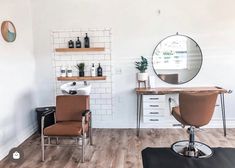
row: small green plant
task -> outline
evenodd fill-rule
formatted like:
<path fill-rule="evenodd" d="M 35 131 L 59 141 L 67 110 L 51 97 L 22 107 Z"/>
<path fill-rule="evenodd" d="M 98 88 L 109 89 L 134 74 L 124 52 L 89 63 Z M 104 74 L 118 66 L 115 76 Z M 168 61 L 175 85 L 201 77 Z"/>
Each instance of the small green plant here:
<path fill-rule="evenodd" d="M 82 72 L 83 70 L 84 72 L 85 64 L 84 63 L 80 63 L 75 66 L 78 70 Z"/>
<path fill-rule="evenodd" d="M 145 73 L 145 71 L 146 71 L 148 66 L 148 62 L 147 59 L 142 56 L 141 57 L 141 61 L 137 62 L 138 61 L 135 62 L 136 68 L 137 69 L 141 72 L 139 73 Z"/>

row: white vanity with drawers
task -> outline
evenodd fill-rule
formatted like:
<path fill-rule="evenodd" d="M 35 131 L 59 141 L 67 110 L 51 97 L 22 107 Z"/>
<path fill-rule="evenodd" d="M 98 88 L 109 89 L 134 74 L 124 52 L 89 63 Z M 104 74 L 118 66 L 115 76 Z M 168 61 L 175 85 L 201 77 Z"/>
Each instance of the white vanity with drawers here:
<path fill-rule="evenodd" d="M 135 89 L 137 96 L 137 136 L 139 136 L 140 129 L 140 125 L 141 117 L 143 122 L 143 123 L 150 124 L 156 124 L 165 123 L 169 125 L 171 125 L 171 123 L 166 123 L 170 121 L 169 120 L 170 113 L 168 100 L 167 95 L 174 94 L 178 94 L 182 92 L 195 92 L 212 91 L 216 91 L 219 93 L 220 97 L 220 104 L 221 108 L 223 125 L 224 131 L 224 136 L 226 136 L 226 125 L 225 108 L 224 97 L 224 93 L 228 93 L 226 92 L 228 91 L 222 88 L 218 87 L 211 86 L 213 87 L 178 87 L 146 88 L 137 88 Z"/>
<path fill-rule="evenodd" d="M 146 123 L 155 123 L 163 121 L 166 114 L 166 100 L 165 102 L 166 96 L 164 95 L 143 95 L 143 122 Z"/>

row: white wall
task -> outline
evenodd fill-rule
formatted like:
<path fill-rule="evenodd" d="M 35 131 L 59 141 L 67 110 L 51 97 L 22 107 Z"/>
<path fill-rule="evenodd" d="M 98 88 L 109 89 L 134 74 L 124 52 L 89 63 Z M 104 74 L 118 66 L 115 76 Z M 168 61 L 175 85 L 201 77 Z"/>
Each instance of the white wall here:
<path fill-rule="evenodd" d="M 72 0 L 68 1 L 64 0 L 32 0 L 34 44 L 37 67 L 37 77 L 39 105 L 43 105 L 52 104 L 54 99 L 54 88 L 51 58 L 52 51 L 50 32 L 55 29 L 92 28 L 112 27 L 112 38 L 113 78 L 114 116 L 112 121 L 95 121 L 95 126 L 100 127 L 135 127 L 136 119 L 136 96 L 133 89 L 136 87 L 135 76 L 134 61 L 139 59 L 142 54 L 149 58 L 150 64 L 148 71 L 150 74 L 154 74 L 151 63 L 151 55 L 156 44 L 162 39 L 177 32 L 187 35 L 194 39 L 201 47 L 203 54 L 203 63 L 202 68 L 197 77 L 188 83 L 180 86 L 199 86 L 218 85 L 228 89 L 235 89 L 234 83 L 235 79 L 233 73 L 235 70 L 234 61 L 235 63 L 235 24 L 234 19 L 235 13 L 233 7 L 235 3 L 233 0 L 216 1 L 214 0 L 179 0 L 175 1 L 169 0 L 98 0 Z M 235 118 L 235 113 L 233 113 L 235 98 L 234 94 L 230 95 L 226 95 L 227 118 L 231 120 Z M 172 86 L 157 79 L 157 86 Z M 122 73 L 119 75 L 120 69 Z M 159 15 L 158 10 L 161 11 Z"/>
<path fill-rule="evenodd" d="M 24 1 L 24 2 L 16 0 L 1 0 L 0 11 L 0 22 L 7 20 L 11 20 L 15 25 L 17 32 L 16 42 L 8 43 L 4 41 L 0 34 L 0 71 L 1 75 L 0 90 L 0 108 L 1 106 L 0 115 L 0 160 L 7 155 L 10 149 L 19 145 L 35 131 L 35 113 L 33 110 L 35 106 L 35 93 L 34 95 L 35 84 L 34 80 L 35 76 L 35 62 L 33 54 L 32 22 L 30 1 L 28 0 Z"/>

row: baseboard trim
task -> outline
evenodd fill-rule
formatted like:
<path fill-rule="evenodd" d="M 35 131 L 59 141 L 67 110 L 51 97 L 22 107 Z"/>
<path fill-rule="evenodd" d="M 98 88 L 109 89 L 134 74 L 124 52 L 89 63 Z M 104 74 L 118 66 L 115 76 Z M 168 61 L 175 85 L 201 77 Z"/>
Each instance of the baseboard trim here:
<path fill-rule="evenodd" d="M 36 124 L 34 125 L 33 126 L 21 131 L 20 135 L 17 135 L 17 139 L 6 146 L 5 145 L 1 147 L 0 154 L 0 161 L 7 156 L 10 150 L 15 147 L 19 146 L 21 144 L 28 138 L 37 131 L 38 126 Z"/>

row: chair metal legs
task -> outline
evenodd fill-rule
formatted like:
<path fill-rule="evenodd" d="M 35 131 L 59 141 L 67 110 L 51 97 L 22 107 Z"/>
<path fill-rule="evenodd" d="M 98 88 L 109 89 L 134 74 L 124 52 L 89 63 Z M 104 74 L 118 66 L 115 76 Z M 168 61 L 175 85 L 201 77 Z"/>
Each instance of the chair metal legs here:
<path fill-rule="evenodd" d="M 83 134 L 82 137 L 82 161 L 80 162 L 84 163 L 85 149 L 85 134 Z"/>
<path fill-rule="evenodd" d="M 90 116 L 89 129 L 89 141 L 90 145 L 93 145 L 92 132 L 92 116 Z"/>
<path fill-rule="evenodd" d="M 45 138 L 43 134 L 41 134 L 41 153 L 42 161 L 45 161 L 45 146 L 56 146 L 52 144 L 51 145 L 49 141 L 46 145 L 45 142 Z M 81 158 L 81 162 L 84 163 L 85 159 L 84 160 L 85 156 L 85 144 L 86 146 L 85 142 L 86 136 L 84 133 L 81 138 L 82 142 L 81 148 L 82 151 L 81 156 L 82 154 Z M 76 140 L 76 145 L 79 145 L 78 140 L 79 138 L 74 139 Z M 58 145 L 58 137 L 56 137 L 56 145 Z M 46 137 L 49 138 L 51 137 Z"/>
<path fill-rule="evenodd" d="M 191 126 L 188 130 L 189 132 L 189 143 L 188 148 L 185 152 L 186 155 L 188 156 L 192 156 L 197 155 L 197 151 L 195 147 L 195 142 L 194 138 L 195 140 L 194 136 L 195 138 L 194 127 Z"/>
<path fill-rule="evenodd" d="M 41 150 L 42 154 L 42 161 L 46 160 L 45 159 L 45 151 L 44 140 L 44 136 L 45 135 L 41 134 L 41 148 L 42 152 Z"/>
<path fill-rule="evenodd" d="M 45 143 L 43 131 L 44 131 L 44 121 L 45 117 L 44 115 L 41 119 L 41 150 L 42 154 L 41 152 L 42 157 L 42 161 L 46 160 L 45 159 Z"/>
<path fill-rule="evenodd" d="M 207 158 L 213 155 L 213 152 L 211 148 L 207 145 L 203 143 L 195 141 L 195 136 L 194 129 L 196 129 L 192 126 L 191 126 L 188 131 L 189 133 L 189 140 L 186 140 L 175 142 L 171 147 L 173 151 L 183 156 L 189 157 L 202 158 Z"/>
<path fill-rule="evenodd" d="M 53 145 L 52 143 L 51 145 L 51 140 L 49 136 L 45 136 L 44 135 L 44 117 L 45 119 L 44 115 L 41 120 L 41 150 L 42 154 L 41 152 L 42 161 L 46 160 L 45 159 L 45 146 Z M 82 136 L 76 137 L 76 142 L 77 146 L 79 144 L 78 142 L 78 138 L 81 138 L 82 140 L 82 155 L 81 162 L 84 163 L 85 159 L 85 139 L 87 134 L 86 134 L 84 130 L 85 130 L 83 126 L 83 131 Z M 93 144 L 92 135 L 92 130 L 91 123 L 89 123 L 89 129 L 88 133 L 89 137 L 89 142 L 91 146 Z M 47 137 L 48 138 L 48 142 L 49 143 L 45 144 L 45 138 Z M 58 137 L 56 137 L 56 145 L 58 145 Z"/>

